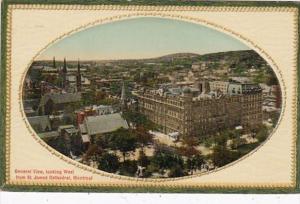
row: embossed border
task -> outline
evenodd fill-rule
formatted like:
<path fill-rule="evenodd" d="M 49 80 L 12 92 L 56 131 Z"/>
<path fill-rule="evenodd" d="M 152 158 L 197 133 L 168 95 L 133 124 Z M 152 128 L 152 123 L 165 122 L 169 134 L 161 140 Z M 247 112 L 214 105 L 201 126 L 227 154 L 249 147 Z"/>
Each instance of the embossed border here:
<path fill-rule="evenodd" d="M 275 11 L 286 12 L 294 12 L 295 17 L 298 19 L 298 9 L 289 7 L 221 7 L 198 7 L 190 6 L 186 7 L 178 6 L 165 6 L 161 7 L 145 6 L 123 6 L 101 5 L 84 6 L 82 5 L 32 5 L 10 5 L 7 11 L 7 32 L 6 45 L 7 55 L 6 62 L 7 72 L 6 91 L 8 91 L 6 95 L 6 110 L 10 109 L 10 91 L 11 81 L 9 80 L 10 76 L 10 70 L 9 70 L 11 63 L 10 59 L 11 55 L 10 46 L 11 41 L 10 37 L 11 33 L 11 9 L 41 9 L 54 10 L 58 9 L 69 10 L 78 9 L 91 10 L 95 9 L 110 10 L 118 9 L 146 11 L 168 11 L 172 10 L 183 11 L 228 11 L 243 12 L 252 11 L 262 12 L 260 11 L 269 12 Z M 225 188 L 270 188 L 291 188 L 295 187 L 296 183 L 296 141 L 297 125 L 295 121 L 293 133 L 294 132 L 295 137 L 293 139 L 293 155 L 292 153 L 293 161 L 293 169 L 292 176 L 293 182 L 292 186 L 276 185 L 270 185 L 266 184 L 258 185 L 245 185 L 241 184 L 237 185 L 227 185 L 223 186 L 218 184 L 214 185 L 207 185 L 195 186 L 198 188 Z M 9 154 L 10 142 L 9 137 L 6 137 L 6 153 L 9 153 L 6 156 L 6 178 L 9 178 Z M 8 110 L 6 113 L 6 136 L 9 136 L 10 124 L 9 125 L 10 114 Z M 298 37 L 297 28 L 295 33 L 296 39 L 295 46 L 296 52 L 298 49 L 298 44 L 297 46 Z M 294 100 L 295 104 L 293 107 L 296 113 L 297 108 L 296 102 Z M 295 63 L 297 62 L 297 51 L 294 57 Z M 277 66 L 271 57 L 270 56 L 270 60 Z M 258 47 L 256 48 L 262 52 L 265 52 Z M 296 29 L 298 25 L 298 22 L 295 22 Z M 175 186 L 168 186 L 168 188 L 177 187 Z M 66 186 L 72 186 L 72 184 L 66 184 Z M 117 186 L 120 187 L 131 187 L 129 186 Z M 294 77 L 297 83 L 297 76 Z M 14 184 L 7 182 L 7 184 L 14 185 Z M 243 36 L 237 36 L 243 39 Z M 22 185 L 20 182 L 16 185 Z M 90 183 L 89 186 L 93 186 Z M 31 185 L 27 183 L 26 185 Z"/>

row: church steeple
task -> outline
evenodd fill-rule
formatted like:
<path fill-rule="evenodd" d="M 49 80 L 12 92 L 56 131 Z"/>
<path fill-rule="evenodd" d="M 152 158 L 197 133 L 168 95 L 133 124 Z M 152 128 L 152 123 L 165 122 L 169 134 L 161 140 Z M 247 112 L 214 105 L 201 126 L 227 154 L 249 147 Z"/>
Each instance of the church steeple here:
<path fill-rule="evenodd" d="M 64 88 L 66 88 L 66 84 L 67 80 L 66 82 L 67 74 L 67 67 L 66 58 L 64 58 L 64 60 L 62 72 L 63 83 L 62 88 L 66 89 Z"/>
<path fill-rule="evenodd" d="M 56 68 L 56 64 L 55 57 L 53 57 L 53 68 Z"/>
<path fill-rule="evenodd" d="M 122 84 L 121 99 L 121 105 L 122 111 L 126 106 L 126 96 L 125 89 L 125 85 L 124 80 Z"/>
<path fill-rule="evenodd" d="M 67 73 L 67 69 L 66 58 L 64 58 L 63 71 L 63 73 Z"/>
<path fill-rule="evenodd" d="M 77 76 L 77 81 L 76 79 L 77 85 L 76 83 L 77 87 L 77 92 L 80 92 L 81 90 L 81 79 L 80 66 L 80 62 L 78 58 Z"/>

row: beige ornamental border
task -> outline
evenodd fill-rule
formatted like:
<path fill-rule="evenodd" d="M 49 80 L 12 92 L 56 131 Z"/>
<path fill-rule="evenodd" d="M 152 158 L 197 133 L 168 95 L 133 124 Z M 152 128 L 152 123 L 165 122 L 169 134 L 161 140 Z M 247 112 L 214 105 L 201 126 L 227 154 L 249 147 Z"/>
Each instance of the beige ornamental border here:
<path fill-rule="evenodd" d="M 208 21 L 202 19 L 172 14 L 159 13 L 162 11 L 199 11 L 230 12 L 251 12 L 255 11 L 260 12 L 293 12 L 295 20 L 294 24 L 295 28 L 295 41 L 294 43 L 295 55 L 293 59 L 295 65 L 297 62 L 298 40 L 298 9 L 287 7 L 210 7 L 188 6 L 127 6 L 95 5 L 88 6 L 78 5 L 21 5 L 9 5 L 7 16 L 7 56 L 6 60 L 7 64 L 7 79 L 6 84 L 7 88 L 6 97 L 7 95 L 6 104 L 7 109 L 6 116 L 6 182 L 7 184 L 18 185 L 65 186 L 96 186 L 135 187 L 139 186 L 144 187 L 155 187 L 159 186 L 172 188 L 181 187 L 214 188 L 291 188 L 296 186 L 296 151 L 297 129 L 297 105 L 296 101 L 297 95 L 297 74 L 294 78 L 295 84 L 294 88 L 296 95 L 293 102 L 293 118 L 294 122 L 293 133 L 293 143 L 291 155 L 292 161 L 291 184 L 281 183 L 271 184 L 265 183 L 248 185 L 247 183 L 239 184 L 235 183 L 229 184 L 214 183 L 208 184 L 194 184 L 190 185 L 174 184 L 164 184 L 165 181 L 172 181 L 190 178 L 218 171 L 233 165 L 257 151 L 269 139 L 276 129 L 282 118 L 282 114 L 281 115 L 277 125 L 266 141 L 249 153 L 241 158 L 229 164 L 212 171 L 185 177 L 160 179 L 138 178 L 129 177 L 108 173 L 90 167 L 75 161 L 63 155 L 47 145 L 44 141 L 40 139 L 32 129 L 25 116 L 22 101 L 22 86 L 25 75 L 31 64 L 38 55 L 54 43 L 63 38 L 79 31 L 98 24 L 102 24 L 114 21 L 123 20 L 131 17 L 148 16 L 152 16 L 191 21 L 195 23 L 206 25 L 230 34 L 249 43 L 258 51 L 266 56 L 272 63 L 281 76 L 281 72 L 277 65 L 271 56 L 249 39 L 229 29 Z M 30 182 L 10 181 L 10 125 L 11 77 L 11 42 L 12 10 L 21 9 L 28 10 L 32 9 L 45 10 L 124 10 L 137 11 L 136 13 L 120 15 L 94 21 L 76 28 L 53 40 L 37 53 L 33 59 L 31 60 L 22 76 L 22 82 L 19 88 L 19 103 L 22 116 L 27 128 L 35 140 L 44 147 L 52 154 L 58 157 L 64 161 L 77 167 L 86 170 L 95 174 L 99 174 L 105 176 L 134 182 L 121 185 L 117 184 L 90 183 L 60 182 L 39 182 L 41 183 Z M 285 91 L 286 89 L 281 77 L 282 86 L 281 88 Z M 285 100 L 283 100 L 282 113 L 285 107 Z"/>

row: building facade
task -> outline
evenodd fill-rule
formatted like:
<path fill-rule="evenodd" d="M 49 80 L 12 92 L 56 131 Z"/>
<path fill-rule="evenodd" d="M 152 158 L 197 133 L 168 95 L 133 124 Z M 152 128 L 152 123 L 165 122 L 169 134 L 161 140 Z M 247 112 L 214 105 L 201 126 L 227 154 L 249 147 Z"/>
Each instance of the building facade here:
<path fill-rule="evenodd" d="M 190 88 L 184 88 L 181 94 L 176 95 L 164 94 L 158 94 L 154 91 L 149 91 L 139 92 L 137 96 L 139 104 L 139 111 L 148 117 L 151 121 L 160 126 L 161 130 L 167 134 L 175 132 L 179 132 L 182 135 L 203 135 L 212 134 L 218 131 L 239 126 L 241 126 L 245 129 L 251 129 L 259 126 L 262 122 L 262 89 L 256 84 L 241 84 L 237 83 L 229 84 L 228 82 L 228 90 L 226 94 L 222 93 L 211 92 L 208 94 L 202 92 L 197 98 L 192 93 Z"/>

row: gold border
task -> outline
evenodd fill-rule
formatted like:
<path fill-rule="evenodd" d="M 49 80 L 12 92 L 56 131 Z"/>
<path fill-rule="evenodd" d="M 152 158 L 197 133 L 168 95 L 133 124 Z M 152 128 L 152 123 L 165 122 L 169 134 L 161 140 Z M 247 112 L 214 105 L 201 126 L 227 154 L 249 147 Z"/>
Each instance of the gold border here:
<path fill-rule="evenodd" d="M 23 9 L 28 10 L 32 9 L 51 10 L 121 10 L 140 11 L 136 13 L 111 17 L 107 19 L 101 19 L 76 28 L 52 41 L 46 46 L 32 59 L 34 59 L 45 49 L 51 44 L 64 37 L 91 26 L 105 22 L 108 20 L 110 22 L 114 20 L 123 20 L 130 17 L 143 16 L 156 16 L 168 18 L 176 18 L 183 21 L 184 19 L 217 28 L 227 32 L 249 43 L 266 56 L 273 64 L 281 76 L 281 72 L 271 56 L 264 51 L 251 41 L 237 33 L 228 29 L 210 22 L 196 18 L 188 17 L 179 15 L 158 13 L 161 11 L 198 11 L 221 12 L 275 12 L 293 12 L 296 20 L 298 16 L 298 8 L 280 7 L 212 7 L 182 6 L 122 6 L 100 5 L 87 6 L 77 5 L 9 5 L 8 11 L 7 34 L 7 71 L 8 75 L 7 80 L 7 98 L 6 102 L 7 110 L 11 109 L 10 104 L 11 92 L 10 94 L 11 84 L 11 74 L 10 70 L 11 64 L 11 36 L 12 14 L 12 9 Z M 297 116 L 296 114 L 292 117 L 295 121 L 293 131 L 294 134 L 292 151 L 291 155 L 293 164 L 291 175 L 292 184 L 281 183 L 275 184 L 260 184 L 256 185 L 242 184 L 238 184 L 234 183 L 230 184 L 198 184 L 186 185 L 182 184 L 166 185 L 160 185 L 165 181 L 184 179 L 202 175 L 220 170 L 229 166 L 227 165 L 216 170 L 196 175 L 170 179 L 148 179 L 134 178 L 116 175 L 97 170 L 74 161 L 64 156 L 51 148 L 39 138 L 36 135 L 27 122 L 22 111 L 22 115 L 27 127 L 38 143 L 45 147 L 49 151 L 63 160 L 80 168 L 95 173 L 114 178 L 124 179 L 132 181 L 145 181 L 146 183 L 136 183 L 120 185 L 116 184 L 109 184 L 87 183 L 85 184 L 69 182 L 65 183 L 58 182 L 52 182 L 48 183 L 44 182 L 39 183 L 31 182 L 20 182 L 10 181 L 10 116 L 10 112 L 8 110 L 6 116 L 6 151 L 7 155 L 6 160 L 6 184 L 23 185 L 37 185 L 82 186 L 117 186 L 122 187 L 145 186 L 151 186 L 184 187 L 213 188 L 217 187 L 222 188 L 239 188 L 243 187 L 266 188 L 288 188 L 295 187 L 296 183 L 296 154 Z M 298 24 L 295 20 L 295 32 L 296 36 L 294 45 L 296 50 L 295 54 L 294 63 L 297 63 Z M 254 150 L 245 156 L 231 163 L 230 164 L 231 165 L 252 154 Z M 293 109 L 295 113 L 297 110 L 296 98 L 295 97 Z M 282 80 L 282 88 L 286 89 L 283 81 Z M 265 142 L 255 149 L 255 151 L 265 143 Z M 295 76 L 295 80 L 297 83 L 297 76 Z M 295 91 L 297 91 L 297 86 L 295 86 Z M 18 103 L 22 106 L 22 101 Z M 29 67 L 33 60 L 32 60 L 28 66 Z M 27 70 L 22 74 L 25 75 L 25 74 Z"/>
<path fill-rule="evenodd" d="M 12 18 L 12 9 L 9 8 L 7 11 L 7 23 L 6 44 L 7 48 L 6 52 L 6 71 L 7 75 L 6 84 L 6 106 L 5 127 L 5 163 L 6 161 L 5 170 L 6 173 L 5 178 L 5 183 L 9 184 L 10 178 L 10 144 L 11 146 L 10 139 L 10 121 L 11 123 L 10 116 L 10 111 L 7 111 L 11 109 L 10 105 L 11 93 L 10 91 L 11 87 L 11 73 L 10 69 L 11 65 L 11 38 Z"/>

